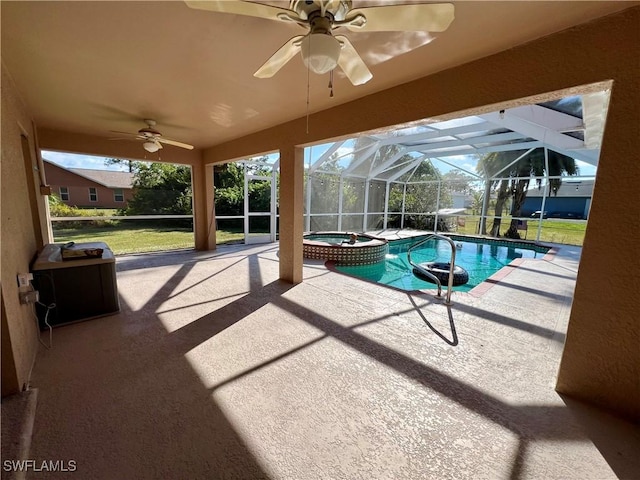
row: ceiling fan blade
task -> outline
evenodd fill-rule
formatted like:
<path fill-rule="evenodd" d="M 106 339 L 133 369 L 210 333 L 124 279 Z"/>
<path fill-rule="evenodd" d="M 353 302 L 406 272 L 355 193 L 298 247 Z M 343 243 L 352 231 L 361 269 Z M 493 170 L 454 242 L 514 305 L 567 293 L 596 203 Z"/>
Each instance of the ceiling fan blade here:
<path fill-rule="evenodd" d="M 193 9 L 213 11 L 215 12 L 226 13 L 263 18 L 274 20 L 291 20 L 288 18 L 283 18 L 283 15 L 297 19 L 299 18 L 296 12 L 288 9 L 274 6 L 247 1 L 211 0 L 204 1 L 194 0 L 185 0 L 186 5 Z"/>
<path fill-rule="evenodd" d="M 350 11 L 345 22 L 348 29 L 355 32 L 398 31 L 415 31 L 438 32 L 446 30 L 454 19 L 454 6 L 450 3 L 442 3 L 438 4 L 408 4 L 358 8 Z M 350 19 L 354 19 L 363 14 L 367 21 L 361 27 L 357 21 L 352 24 L 348 23 Z"/>
<path fill-rule="evenodd" d="M 338 64 L 353 85 L 360 85 L 369 81 L 373 76 L 364 62 L 347 37 L 340 35 L 335 37 L 342 45 L 342 49 L 338 60 Z"/>
<path fill-rule="evenodd" d="M 122 137 L 111 137 L 107 139 L 110 141 L 118 141 L 122 140 L 127 141 L 133 141 L 137 140 L 136 138 Z"/>
<path fill-rule="evenodd" d="M 172 140 L 166 139 L 161 137 L 157 137 L 156 140 L 157 142 L 166 144 L 186 149 L 190 150 L 194 149 L 194 146 L 184 143 Z M 160 147 L 162 148 L 161 144 Z"/>
<path fill-rule="evenodd" d="M 131 136 L 135 137 L 142 138 L 138 133 L 134 133 L 118 131 L 112 131 L 112 130 L 109 132 L 114 133 L 115 133 L 123 135 Z"/>
<path fill-rule="evenodd" d="M 288 41 L 267 60 L 254 74 L 255 77 L 260 78 L 270 78 L 276 73 L 301 50 L 300 44 L 304 36 L 295 36 Z"/>

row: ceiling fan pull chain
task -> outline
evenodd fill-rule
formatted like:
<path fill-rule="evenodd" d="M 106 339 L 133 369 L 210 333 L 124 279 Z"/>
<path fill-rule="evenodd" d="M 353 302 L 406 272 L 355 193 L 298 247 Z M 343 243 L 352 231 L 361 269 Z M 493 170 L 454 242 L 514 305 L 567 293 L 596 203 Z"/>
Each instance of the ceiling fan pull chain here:
<path fill-rule="evenodd" d="M 329 82 L 328 87 L 330 90 L 330 97 L 332 97 L 334 96 L 333 85 L 333 76 L 334 70 L 331 70 L 329 73 Z"/>
<path fill-rule="evenodd" d="M 307 76 L 306 109 L 306 134 L 309 134 L 309 116 L 310 94 L 310 69 L 307 65 Z"/>

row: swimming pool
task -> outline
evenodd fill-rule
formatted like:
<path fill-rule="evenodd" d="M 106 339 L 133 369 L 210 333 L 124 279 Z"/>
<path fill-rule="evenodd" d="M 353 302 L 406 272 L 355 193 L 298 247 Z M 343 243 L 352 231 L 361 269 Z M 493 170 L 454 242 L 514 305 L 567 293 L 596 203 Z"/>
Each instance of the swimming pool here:
<path fill-rule="evenodd" d="M 466 237 L 451 235 L 450 237 L 456 244 L 456 265 L 461 266 L 470 274 L 468 284 L 453 287 L 454 291 L 468 292 L 517 258 L 541 258 L 549 251 L 548 247 L 519 242 Z M 335 269 L 342 273 L 407 291 L 437 288 L 433 284 L 414 276 L 412 266 L 408 263 L 407 254 L 408 248 L 427 236 L 398 240 L 391 240 L 388 244 L 389 249 L 384 261 L 373 265 L 351 266 L 335 265 Z M 414 264 L 432 261 L 449 262 L 452 249 L 447 241 L 433 239 L 411 252 Z M 444 281 L 442 286 L 446 289 Z"/>

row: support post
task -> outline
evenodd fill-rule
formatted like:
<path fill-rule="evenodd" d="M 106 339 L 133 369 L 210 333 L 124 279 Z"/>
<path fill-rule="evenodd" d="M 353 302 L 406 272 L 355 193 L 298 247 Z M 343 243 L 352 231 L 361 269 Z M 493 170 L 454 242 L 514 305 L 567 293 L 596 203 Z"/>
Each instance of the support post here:
<path fill-rule="evenodd" d="M 215 225 L 211 225 L 214 232 L 212 241 L 210 236 L 209 219 L 212 223 L 215 219 L 208 214 L 213 212 L 213 167 L 210 165 L 204 166 L 200 162 L 191 166 L 191 175 L 193 196 L 192 200 L 193 216 L 194 240 L 196 250 L 210 250 L 215 249 Z M 207 178 L 209 174 L 211 178 Z"/>
<path fill-rule="evenodd" d="M 301 283 L 303 278 L 303 230 L 304 224 L 303 220 L 304 182 L 304 151 L 302 147 L 287 146 L 280 149 L 280 220 L 279 243 L 279 265 L 280 279 L 292 283 Z"/>

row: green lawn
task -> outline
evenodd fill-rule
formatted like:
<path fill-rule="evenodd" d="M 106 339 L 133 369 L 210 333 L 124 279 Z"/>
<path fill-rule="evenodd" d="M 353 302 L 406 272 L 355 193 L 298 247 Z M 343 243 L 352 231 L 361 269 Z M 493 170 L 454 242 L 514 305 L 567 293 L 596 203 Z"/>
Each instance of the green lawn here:
<path fill-rule="evenodd" d="M 87 226 L 75 229 L 59 229 L 54 223 L 54 239 L 56 243 L 64 243 L 72 241 L 77 243 L 102 241 L 106 243 L 115 254 L 135 253 L 193 248 L 194 244 L 194 235 L 190 228 L 178 227 L 164 227 L 134 224 L 124 225 L 122 221 L 118 226 Z M 542 221 L 541 242 L 548 242 L 581 246 L 583 242 L 586 222 L 570 221 L 548 219 Z M 244 236 L 240 230 L 217 230 L 216 235 L 217 244 L 243 242 Z M 468 216 L 465 220 L 465 225 L 458 227 L 457 233 L 466 234 L 476 234 L 478 226 L 478 217 Z M 535 240 L 537 231 L 537 221 L 528 221 L 527 240 Z M 509 219 L 503 219 L 503 232 L 509 223 Z"/>
<path fill-rule="evenodd" d="M 115 254 L 135 253 L 193 248 L 194 244 L 194 236 L 192 230 L 185 228 L 155 227 L 144 226 L 92 227 L 87 227 L 80 229 L 54 229 L 54 239 L 56 243 L 64 243 L 72 241 L 78 243 L 102 241 L 106 243 Z M 216 231 L 217 244 L 221 244 L 243 240 L 243 232 Z"/>
<path fill-rule="evenodd" d="M 547 242 L 582 246 L 586 227 L 586 221 L 576 221 L 557 219 L 546 219 L 542 221 L 542 226 L 540 238 L 540 242 Z M 465 219 L 465 225 L 457 228 L 457 232 L 463 234 L 477 234 L 479 217 L 475 216 L 467 216 Z M 526 240 L 536 240 L 538 225 L 538 219 L 528 220 L 528 229 L 526 233 Z M 501 233 L 507 229 L 510 222 L 510 218 L 503 218 L 502 222 Z M 525 237 L 525 231 L 520 231 L 523 240 Z M 488 219 L 488 226 L 490 227 L 492 223 L 492 219 Z"/>

